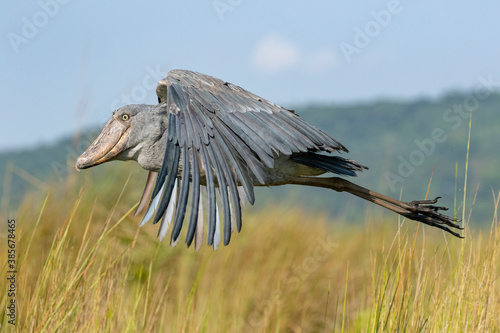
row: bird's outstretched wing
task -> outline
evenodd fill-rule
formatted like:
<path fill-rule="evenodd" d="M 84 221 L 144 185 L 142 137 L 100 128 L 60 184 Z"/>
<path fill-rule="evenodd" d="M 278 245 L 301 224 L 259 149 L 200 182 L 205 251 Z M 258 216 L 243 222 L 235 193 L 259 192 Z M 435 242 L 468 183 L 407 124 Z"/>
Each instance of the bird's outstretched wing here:
<path fill-rule="evenodd" d="M 254 202 L 254 179 L 261 184 L 266 184 L 266 168 L 272 168 L 276 156 L 301 152 L 336 151 L 348 151 L 341 144 L 302 119 L 292 111 L 283 108 L 232 84 L 210 76 L 186 70 L 173 70 L 158 84 L 157 93 L 160 104 L 168 110 L 168 138 L 163 162 L 143 223 L 147 222 L 157 206 L 154 224 L 162 220 L 159 234 L 163 239 L 173 216 L 171 244 L 177 243 L 183 225 L 190 191 L 190 215 L 187 230 L 186 242 L 189 247 L 196 235 L 203 230 L 200 188 L 206 183 L 208 203 L 208 244 L 217 248 L 220 236 L 218 201 L 222 206 L 223 236 L 225 246 L 229 243 L 234 226 L 240 231 L 242 224 L 240 198 L 237 186 L 242 186 L 250 204 Z M 181 176 L 177 186 L 177 180 L 179 172 Z M 175 214 L 171 215 L 175 206 Z"/>

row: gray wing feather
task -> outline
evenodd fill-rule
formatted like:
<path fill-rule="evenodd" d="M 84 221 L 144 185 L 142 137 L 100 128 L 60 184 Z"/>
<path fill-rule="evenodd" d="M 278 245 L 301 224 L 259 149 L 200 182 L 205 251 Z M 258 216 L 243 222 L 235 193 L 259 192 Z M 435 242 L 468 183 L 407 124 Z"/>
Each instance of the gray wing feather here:
<path fill-rule="evenodd" d="M 222 206 L 222 215 L 225 246 L 229 243 L 234 225 L 241 231 L 241 197 L 247 197 L 250 203 L 254 203 L 253 178 L 265 185 L 266 179 L 266 168 L 274 167 L 274 158 L 279 155 L 295 155 L 295 153 L 347 151 L 341 144 L 313 126 L 304 121 L 293 112 L 257 96 L 237 86 L 210 76 L 183 70 L 173 70 L 158 84 L 157 93 L 160 103 L 168 110 L 168 135 L 166 150 L 162 166 L 153 193 L 147 215 L 151 215 L 151 204 L 159 202 L 157 196 L 162 195 L 155 218 L 154 223 L 161 219 L 169 203 L 182 160 L 182 169 L 180 185 L 170 243 L 176 243 L 181 232 L 191 190 L 191 211 L 185 243 L 189 246 L 194 239 L 196 248 L 200 245 L 200 233 L 203 233 L 203 221 L 200 174 L 204 171 L 208 204 L 208 244 L 217 247 L 220 240 L 220 232 L 219 211 L 216 196 L 218 192 Z M 238 186 L 243 187 L 244 195 L 240 197 Z M 316 165 L 324 165 L 324 160 L 315 160 Z M 314 163 L 307 160 L 301 163 Z"/>
<path fill-rule="evenodd" d="M 236 117 L 232 114 L 221 113 L 219 117 L 222 122 L 238 137 L 239 137 L 242 142 L 247 145 L 254 154 L 258 156 L 261 161 L 271 169 L 274 165 L 273 153 L 271 147 L 263 140 L 261 136 L 264 133 L 259 133 L 249 127 L 247 123 L 243 122 Z"/>
<path fill-rule="evenodd" d="M 207 187 L 207 198 L 209 210 L 208 219 L 208 228 L 207 232 L 208 238 L 208 245 L 212 245 L 214 237 L 215 231 L 216 199 L 215 188 L 215 184 L 214 180 L 213 171 L 208 159 L 205 146 L 202 146 L 199 152 L 203 163 L 203 167 L 205 171 Z"/>
<path fill-rule="evenodd" d="M 158 236 L 160 239 L 160 241 L 164 239 L 168 231 L 168 229 L 171 223 L 174 213 L 178 187 L 177 186 L 177 180 L 175 180 L 172 195 L 165 212 L 161 220 L 160 227 L 158 231 Z"/>
<path fill-rule="evenodd" d="M 203 231 L 204 227 L 203 218 L 204 220 L 203 201 L 201 194 L 200 196 L 199 205 L 197 209 L 198 209 L 198 219 L 196 223 L 196 229 L 194 243 L 195 241 L 195 250 L 198 251 L 201 247 L 203 240 Z M 204 188 L 204 185 L 199 187 Z"/>
<path fill-rule="evenodd" d="M 230 215 L 228 194 L 227 190 L 226 179 L 230 177 L 224 174 L 221 164 L 223 163 L 219 148 L 215 141 L 206 147 L 210 158 L 212 167 L 213 165 L 215 170 L 215 175 L 217 179 L 219 191 L 223 207 L 223 211 L 224 235 L 225 240 L 227 236 L 226 231 L 230 225 Z M 230 239 L 230 233 L 229 237 Z"/>
<path fill-rule="evenodd" d="M 163 169 L 166 168 L 167 177 L 165 183 L 165 189 L 163 194 L 156 214 L 154 219 L 153 224 L 156 224 L 161 218 L 165 212 L 170 201 L 173 189 L 174 189 L 175 181 L 177 178 L 177 171 L 179 166 L 180 150 L 179 145 L 174 143 L 174 140 L 168 140 L 166 148 L 166 155 L 170 155 L 173 157 L 167 160 L 168 164 L 166 165 L 162 165 L 162 170 L 159 172 L 162 173 Z M 171 123 L 175 120 L 172 116 Z"/>
<path fill-rule="evenodd" d="M 175 217 L 172 231 L 171 236 L 171 243 L 175 242 L 178 238 L 180 234 L 183 222 L 185 215 L 189 192 L 190 180 L 190 165 L 188 153 L 188 149 L 185 144 L 182 148 L 182 161 L 183 165 L 182 174 L 181 180 L 180 191 L 176 207 L 177 211 Z"/>
<path fill-rule="evenodd" d="M 196 230 L 196 225 L 198 218 L 199 209 L 197 208 L 201 205 L 200 190 L 200 172 L 198 164 L 198 156 L 193 153 L 193 149 L 190 149 L 190 154 L 192 162 L 192 173 L 191 171 L 192 179 L 192 183 L 191 209 L 191 213 L 190 218 L 188 224 L 188 229 L 186 237 L 186 243 L 189 248 L 193 240 Z"/>

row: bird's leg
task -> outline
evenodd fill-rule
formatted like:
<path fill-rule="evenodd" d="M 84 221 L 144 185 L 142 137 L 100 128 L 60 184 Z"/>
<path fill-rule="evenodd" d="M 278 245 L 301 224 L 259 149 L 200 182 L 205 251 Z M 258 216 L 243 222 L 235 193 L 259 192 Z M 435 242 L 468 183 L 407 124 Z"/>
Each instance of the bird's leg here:
<path fill-rule="evenodd" d="M 432 200 L 424 200 L 412 201 L 407 203 L 370 190 L 350 182 L 345 179 L 337 177 L 326 178 L 306 177 L 294 177 L 288 182 L 291 184 L 312 186 L 332 189 L 339 192 L 347 192 L 374 203 L 410 219 L 444 230 L 459 238 L 463 238 L 460 234 L 448 228 L 449 227 L 461 230 L 464 229 L 457 224 L 458 220 L 439 213 L 439 210 L 447 210 L 447 208 L 433 205 L 438 202 L 439 197 Z"/>
<path fill-rule="evenodd" d="M 136 212 L 134 216 L 137 216 L 143 209 L 153 189 L 153 186 L 157 176 L 157 172 L 151 171 L 149 171 L 147 181 L 140 201 Z"/>

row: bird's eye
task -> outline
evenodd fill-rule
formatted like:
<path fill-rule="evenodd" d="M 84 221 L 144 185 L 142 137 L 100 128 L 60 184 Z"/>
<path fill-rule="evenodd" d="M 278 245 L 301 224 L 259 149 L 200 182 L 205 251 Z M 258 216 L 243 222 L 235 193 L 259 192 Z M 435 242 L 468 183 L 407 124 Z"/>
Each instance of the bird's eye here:
<path fill-rule="evenodd" d="M 129 115 L 127 114 L 123 114 L 122 116 L 122 120 L 127 121 L 129 120 Z"/>

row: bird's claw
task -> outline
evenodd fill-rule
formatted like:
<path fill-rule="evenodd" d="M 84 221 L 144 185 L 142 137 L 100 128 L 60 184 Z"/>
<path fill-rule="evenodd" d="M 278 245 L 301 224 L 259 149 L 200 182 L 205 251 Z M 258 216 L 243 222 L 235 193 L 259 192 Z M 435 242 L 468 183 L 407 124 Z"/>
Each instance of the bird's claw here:
<path fill-rule="evenodd" d="M 439 228 L 446 231 L 459 238 L 464 238 L 460 234 L 448 228 L 449 227 L 454 228 L 459 230 L 463 230 L 463 227 L 459 226 L 456 222 L 461 222 L 461 220 L 454 218 L 449 217 L 439 212 L 441 210 L 448 210 L 448 208 L 441 206 L 434 206 L 433 204 L 437 203 L 437 202 L 440 197 L 436 197 L 435 199 L 431 200 L 416 200 L 408 203 L 406 209 L 411 213 L 403 215 L 409 218 L 423 223 L 432 226 Z"/>

